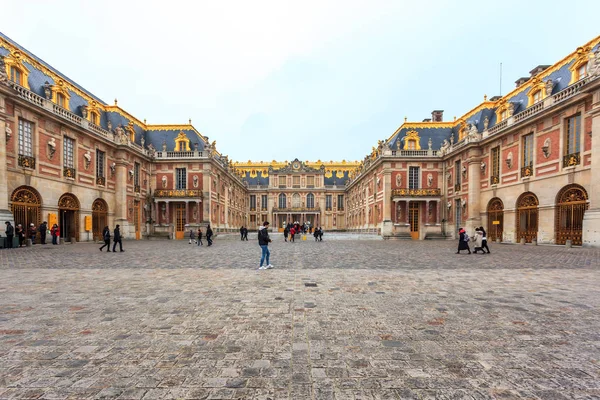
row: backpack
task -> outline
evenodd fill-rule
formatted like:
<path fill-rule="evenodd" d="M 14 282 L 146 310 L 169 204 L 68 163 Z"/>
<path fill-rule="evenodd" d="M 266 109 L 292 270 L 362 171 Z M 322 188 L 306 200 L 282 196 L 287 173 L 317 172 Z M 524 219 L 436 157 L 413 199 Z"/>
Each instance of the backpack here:
<path fill-rule="evenodd" d="M 109 240 L 110 238 L 110 232 L 109 230 L 105 230 L 104 235 L 104 240 Z"/>
<path fill-rule="evenodd" d="M 470 241 L 470 237 L 465 233 L 464 240 L 465 242 L 469 242 Z"/>

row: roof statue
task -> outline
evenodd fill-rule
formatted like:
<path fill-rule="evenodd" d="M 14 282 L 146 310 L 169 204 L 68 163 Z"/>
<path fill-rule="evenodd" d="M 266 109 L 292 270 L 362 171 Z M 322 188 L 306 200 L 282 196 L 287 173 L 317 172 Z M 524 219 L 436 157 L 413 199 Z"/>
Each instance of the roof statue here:
<path fill-rule="evenodd" d="M 600 75 L 600 45 L 593 53 L 588 62 L 587 71 L 589 77 L 595 77 Z"/>
<path fill-rule="evenodd" d="M 9 81 L 8 76 L 6 72 L 6 65 L 4 60 L 4 56 L 1 56 L 0 54 L 0 83 L 2 83 L 8 85 Z"/>

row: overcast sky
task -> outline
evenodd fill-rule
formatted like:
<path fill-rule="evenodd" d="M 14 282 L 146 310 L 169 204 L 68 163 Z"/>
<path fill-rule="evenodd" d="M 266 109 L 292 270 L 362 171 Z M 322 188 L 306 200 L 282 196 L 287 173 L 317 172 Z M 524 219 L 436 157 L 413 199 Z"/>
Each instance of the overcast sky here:
<path fill-rule="evenodd" d="M 459 1 L 426 0 L 412 1 L 224 1 L 21 1 L 2 4 L 1 31 L 109 104 L 117 97 L 121 107 L 149 123 L 185 124 L 191 117 L 194 127 L 217 143 L 218 150 L 236 160 L 361 160 L 380 139 L 388 138 L 404 120 L 421 121 L 435 109 L 444 109 L 445 120 L 462 115 L 487 96 L 499 95 L 499 62 L 503 62 L 503 94 L 515 87 L 513 82 L 539 64 L 552 64 L 600 33 L 597 22 L 600 1 L 579 1 L 573 6 L 548 0 Z"/>

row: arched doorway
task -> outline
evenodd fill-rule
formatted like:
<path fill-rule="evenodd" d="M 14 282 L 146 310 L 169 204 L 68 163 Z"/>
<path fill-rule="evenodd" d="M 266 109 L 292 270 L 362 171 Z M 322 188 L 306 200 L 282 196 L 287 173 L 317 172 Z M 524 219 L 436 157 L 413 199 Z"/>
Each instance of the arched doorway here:
<path fill-rule="evenodd" d="M 517 242 L 520 242 L 523 237 L 526 243 L 531 243 L 533 239 L 537 239 L 539 214 L 538 210 L 539 202 L 537 196 L 530 192 L 525 192 L 517 199 Z"/>
<path fill-rule="evenodd" d="M 65 193 L 60 198 L 58 202 L 59 214 L 60 236 L 63 238 L 65 242 L 70 242 L 73 237 L 75 241 L 79 241 L 79 216 L 80 204 L 76 196 L 70 193 Z"/>
<path fill-rule="evenodd" d="M 503 240 L 503 202 L 498 198 L 492 198 L 488 204 L 487 209 L 488 222 L 487 231 L 487 239 L 490 241 L 495 241 L 498 239 Z"/>
<path fill-rule="evenodd" d="M 12 207 L 12 211 L 14 218 L 15 226 L 21 224 L 26 233 L 30 223 L 33 223 L 37 228 L 42 221 L 41 211 L 42 199 L 40 194 L 34 188 L 26 186 L 16 188 L 11 197 Z M 39 239 L 39 235 L 36 235 L 36 239 Z"/>
<path fill-rule="evenodd" d="M 558 192 L 556 200 L 556 216 L 555 231 L 557 244 L 565 244 L 567 240 L 571 240 L 573 245 L 582 245 L 582 231 L 583 219 L 585 211 L 588 207 L 588 198 L 586 190 L 579 185 L 573 184 L 565 187 Z"/>
<path fill-rule="evenodd" d="M 93 241 L 103 241 L 102 233 L 105 226 L 108 226 L 108 205 L 104 200 L 99 198 L 94 201 L 92 207 L 92 221 Z"/>

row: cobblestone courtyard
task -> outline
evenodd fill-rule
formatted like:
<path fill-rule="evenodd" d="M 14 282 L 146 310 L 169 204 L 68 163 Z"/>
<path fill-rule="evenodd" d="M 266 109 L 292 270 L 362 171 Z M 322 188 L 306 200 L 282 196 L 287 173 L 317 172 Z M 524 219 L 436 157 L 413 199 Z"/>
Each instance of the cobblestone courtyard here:
<path fill-rule="evenodd" d="M 600 399 L 600 312 L 599 266 L 600 251 L 547 246 L 492 245 L 490 255 L 454 255 L 456 242 L 338 241 L 284 243 L 278 240 L 271 246 L 273 270 L 257 271 L 260 249 L 255 241 L 217 240 L 212 248 L 191 246 L 184 242 L 125 242 L 125 253 L 100 253 L 96 245 L 39 246 L 0 252 L 0 398 L 244 399 Z"/>

